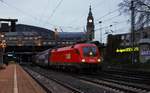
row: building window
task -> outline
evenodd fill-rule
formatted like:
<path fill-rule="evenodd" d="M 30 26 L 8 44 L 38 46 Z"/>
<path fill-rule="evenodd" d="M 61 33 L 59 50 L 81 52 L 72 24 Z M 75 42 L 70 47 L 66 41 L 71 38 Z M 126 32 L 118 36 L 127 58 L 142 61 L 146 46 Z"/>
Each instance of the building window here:
<path fill-rule="evenodd" d="M 28 38 L 31 40 L 34 38 L 30 37 Z"/>
<path fill-rule="evenodd" d="M 39 37 L 34 37 L 35 40 L 39 39 L 37 38 Z"/>
<path fill-rule="evenodd" d="M 11 37 L 9 37 L 8 40 L 13 40 L 13 38 Z"/>
<path fill-rule="evenodd" d="M 65 42 L 62 42 L 62 44 L 65 44 Z"/>
<path fill-rule="evenodd" d="M 125 36 L 123 34 L 121 37 L 121 40 L 124 40 L 125 38 Z"/>
<path fill-rule="evenodd" d="M 28 37 L 23 38 L 26 40 L 28 40 Z"/>
<path fill-rule="evenodd" d="M 53 42 L 48 42 L 49 45 L 53 44 L 51 43 Z"/>
<path fill-rule="evenodd" d="M 48 42 L 43 42 L 44 45 L 48 44 L 46 43 Z"/>
<path fill-rule="evenodd" d="M 16 40 L 17 38 L 16 37 L 12 37 L 12 40 Z"/>
<path fill-rule="evenodd" d="M 148 33 L 147 32 L 143 32 L 143 38 L 148 38 Z"/>

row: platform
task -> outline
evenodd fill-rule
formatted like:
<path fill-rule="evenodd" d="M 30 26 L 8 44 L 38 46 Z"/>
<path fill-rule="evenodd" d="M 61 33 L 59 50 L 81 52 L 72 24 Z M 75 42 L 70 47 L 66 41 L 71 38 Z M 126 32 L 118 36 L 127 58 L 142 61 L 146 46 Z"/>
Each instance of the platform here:
<path fill-rule="evenodd" d="M 0 93 L 46 93 L 42 87 L 39 86 L 41 85 L 37 85 L 39 84 L 23 70 L 19 65 L 15 64 L 11 64 L 7 66 L 6 65 L 5 69 L 0 69 Z"/>

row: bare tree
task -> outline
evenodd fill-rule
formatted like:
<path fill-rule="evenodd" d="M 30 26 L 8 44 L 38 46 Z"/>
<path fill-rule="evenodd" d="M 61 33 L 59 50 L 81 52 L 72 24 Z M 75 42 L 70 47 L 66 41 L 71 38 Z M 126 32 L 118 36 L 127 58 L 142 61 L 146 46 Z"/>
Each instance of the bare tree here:
<path fill-rule="evenodd" d="M 135 28 L 138 29 L 145 27 L 150 26 L 150 0 L 132 0 L 134 1 L 135 13 L 135 20 L 136 18 L 135 22 L 136 20 Z M 130 10 L 131 4 L 131 0 L 121 0 L 123 1 L 119 4 L 120 10 L 120 12 L 123 13 L 130 14 L 131 13 Z"/>

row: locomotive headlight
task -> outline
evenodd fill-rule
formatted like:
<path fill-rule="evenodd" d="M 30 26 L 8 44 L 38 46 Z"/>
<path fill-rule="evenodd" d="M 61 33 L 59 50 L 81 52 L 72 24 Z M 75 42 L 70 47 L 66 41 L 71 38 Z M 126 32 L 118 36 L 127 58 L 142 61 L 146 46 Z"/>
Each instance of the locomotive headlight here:
<path fill-rule="evenodd" d="M 96 61 L 100 62 L 102 60 L 99 59 Z"/>
<path fill-rule="evenodd" d="M 92 52 L 89 53 L 91 57 L 93 54 Z"/>
<path fill-rule="evenodd" d="M 83 62 L 85 62 L 85 59 L 80 60 Z"/>

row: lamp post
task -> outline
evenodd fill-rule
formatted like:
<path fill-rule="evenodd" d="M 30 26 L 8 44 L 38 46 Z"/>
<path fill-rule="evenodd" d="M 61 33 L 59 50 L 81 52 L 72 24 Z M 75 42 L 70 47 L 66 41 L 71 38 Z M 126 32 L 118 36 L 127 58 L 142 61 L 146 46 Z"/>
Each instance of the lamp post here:
<path fill-rule="evenodd" d="M 131 45 L 134 50 L 135 43 L 134 45 L 135 41 L 135 31 L 134 33 L 135 29 L 135 6 L 134 1 L 136 0 L 131 0 L 131 8 L 130 6 L 131 12 L 131 42 L 132 44 Z M 131 58 L 132 64 L 133 64 L 135 60 L 135 54 L 133 50 L 132 53 Z"/>
<path fill-rule="evenodd" d="M 99 21 L 100 27 L 100 41 L 102 44 L 102 28 L 101 27 L 102 21 Z"/>
<path fill-rule="evenodd" d="M 54 30 L 55 33 L 53 34 L 56 36 L 54 36 L 56 47 L 58 44 L 58 34 L 59 34 L 56 27 Z"/>
<path fill-rule="evenodd" d="M 6 45 L 6 41 L 4 39 L 2 42 L 2 63 L 4 63 L 4 57 Z"/>
<path fill-rule="evenodd" d="M 112 33 L 113 32 L 111 28 L 113 25 L 110 25 L 110 32 Z"/>
<path fill-rule="evenodd" d="M 6 40 L 4 40 L 4 36 L 5 38 L 4 34 L 1 34 L 0 37 L 1 42 L 0 43 L 0 48 L 2 49 L 1 54 L 1 64 L 5 63 L 3 62 L 3 58 L 5 51 L 6 44 Z"/>

